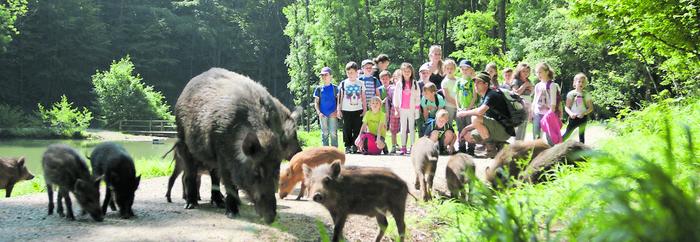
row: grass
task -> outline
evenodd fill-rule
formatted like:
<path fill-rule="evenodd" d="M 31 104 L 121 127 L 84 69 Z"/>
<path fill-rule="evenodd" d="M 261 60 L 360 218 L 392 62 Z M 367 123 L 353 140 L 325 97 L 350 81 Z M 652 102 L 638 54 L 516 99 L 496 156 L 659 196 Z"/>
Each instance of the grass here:
<path fill-rule="evenodd" d="M 493 191 L 483 187 L 475 189 L 475 201 L 465 204 L 452 201 L 432 202 L 425 205 L 429 213 L 427 226 L 441 224 L 435 233 L 442 241 L 557 241 L 562 240 L 587 241 L 700 241 L 700 179 L 696 175 L 700 173 L 699 150 L 695 139 L 699 136 L 700 98 L 679 103 L 670 102 L 655 104 L 644 110 L 627 114 L 626 119 L 611 121 L 610 125 L 618 131 L 618 136 L 602 143 L 599 152 L 579 167 L 561 166 L 556 169 L 554 181 L 536 185 L 528 184 L 516 184 L 515 188 L 499 191 Z M 658 122 L 667 117 L 668 122 Z"/>

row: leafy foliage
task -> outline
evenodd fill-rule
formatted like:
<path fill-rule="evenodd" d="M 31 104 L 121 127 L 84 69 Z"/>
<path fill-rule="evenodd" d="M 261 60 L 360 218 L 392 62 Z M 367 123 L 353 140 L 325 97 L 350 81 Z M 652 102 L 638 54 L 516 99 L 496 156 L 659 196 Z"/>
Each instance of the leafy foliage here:
<path fill-rule="evenodd" d="M 97 97 L 96 106 L 99 111 L 101 117 L 106 123 L 111 124 L 123 120 L 148 120 L 153 119 L 174 120 L 174 116 L 170 112 L 170 107 L 164 101 L 164 96 L 159 92 L 153 90 L 153 87 L 142 84 L 142 79 L 139 74 L 133 75 L 134 67 L 129 56 L 118 61 L 113 62 L 108 71 L 98 72 L 92 77 L 94 87 L 94 91 Z"/>
<path fill-rule="evenodd" d="M 40 104 L 38 104 L 39 113 L 43 121 L 63 135 L 69 137 L 80 136 L 82 132 L 87 129 L 93 117 L 91 112 L 87 108 L 83 107 L 82 111 L 77 108 L 74 108 L 65 95 L 63 95 L 60 102 L 54 103 L 50 109 L 46 109 Z"/>
<path fill-rule="evenodd" d="M 27 10 L 27 0 L 8 0 L 3 3 L 0 3 L 0 53 L 4 52 L 7 44 L 12 40 L 12 36 L 20 33 L 14 25 L 16 21 L 18 16 L 25 14 Z"/>
<path fill-rule="evenodd" d="M 653 104 L 643 110 L 626 113 L 625 119 L 613 122 L 613 127 L 619 127 L 619 136 L 602 143 L 599 153 L 578 168 L 563 166 L 557 167 L 556 180 L 539 185 L 519 184 L 514 188 L 493 192 L 477 188 L 481 195 L 470 194 L 470 205 L 453 202 L 432 203 L 431 223 L 448 223 L 437 233 L 447 240 L 456 240 L 545 241 L 573 240 L 580 241 L 657 241 L 661 240 L 678 241 L 695 241 L 699 239 L 700 209 L 700 181 L 697 177 L 700 167 L 697 154 L 700 150 L 693 138 L 700 135 L 700 119 L 697 112 L 700 99 L 693 98 L 688 100 L 678 101 L 669 100 L 659 104 Z M 658 121 L 667 116 L 668 122 Z"/>

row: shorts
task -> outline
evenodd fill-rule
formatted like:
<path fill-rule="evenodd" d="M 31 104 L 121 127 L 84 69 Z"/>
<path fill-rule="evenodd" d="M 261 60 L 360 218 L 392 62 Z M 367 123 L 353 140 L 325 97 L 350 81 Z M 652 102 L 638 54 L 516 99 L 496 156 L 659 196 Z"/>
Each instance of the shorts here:
<path fill-rule="evenodd" d="M 507 133 L 505 128 L 502 124 L 495 120 L 489 117 L 484 116 L 483 122 L 489 132 L 490 136 L 488 140 L 483 140 L 479 134 L 477 129 L 474 129 L 471 133 L 472 136 L 477 143 L 482 143 L 485 141 L 490 142 L 488 141 L 499 142 L 505 142 L 512 136 Z"/>

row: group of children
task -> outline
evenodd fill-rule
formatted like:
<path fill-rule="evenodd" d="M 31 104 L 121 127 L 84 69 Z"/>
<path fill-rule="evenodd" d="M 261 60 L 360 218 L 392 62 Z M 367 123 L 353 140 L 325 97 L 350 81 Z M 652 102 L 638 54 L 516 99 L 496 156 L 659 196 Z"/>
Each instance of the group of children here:
<path fill-rule="evenodd" d="M 567 94 L 564 109 L 569 117 L 569 124 L 564 135 L 547 123 L 555 117 L 561 117 L 560 104 L 560 86 L 554 82 L 554 73 L 546 63 L 540 63 L 535 67 L 538 84 L 533 86 L 529 80 L 530 68 L 526 63 L 519 63 L 515 70 L 508 68 L 502 71 L 504 82 L 499 84 L 497 68 L 493 62 L 487 65 L 484 72 L 477 73 L 469 60 L 463 60 L 458 63 L 450 59 L 443 60 L 441 47 L 436 45 L 430 47 L 430 61 L 418 67 L 418 77 L 414 76 L 414 67 L 409 63 L 404 62 L 393 73 L 388 70 L 390 58 L 383 54 L 372 60 L 363 60 L 360 66 L 353 62 L 346 63 L 345 69 L 347 78 L 337 85 L 333 84 L 332 70 L 328 67 L 321 68 L 320 74 L 323 84 L 314 89 L 315 107 L 319 118 L 323 146 L 338 146 L 336 130 L 338 126 L 337 119 L 343 119 L 343 137 L 347 153 L 379 154 L 384 153 L 410 154 L 407 143 L 414 144 L 416 134 L 429 137 L 439 143 L 441 152 L 450 154 L 459 151 L 473 155 L 476 143 L 484 144 L 490 153 L 496 152 L 499 146 L 512 136 L 519 140 L 524 139 L 527 120 L 516 127 L 510 127 L 501 121 L 508 111 L 503 93 L 516 94 L 522 98 L 533 126 L 533 138 L 540 138 L 543 122 L 547 140 L 554 144 L 569 137 L 575 128 L 579 128 L 579 140 L 583 143 L 586 123 L 589 115 L 593 110 L 591 99 L 585 89 L 587 78 L 581 72 L 574 77 L 574 89 Z M 391 137 L 393 148 L 387 147 L 387 130 Z"/>

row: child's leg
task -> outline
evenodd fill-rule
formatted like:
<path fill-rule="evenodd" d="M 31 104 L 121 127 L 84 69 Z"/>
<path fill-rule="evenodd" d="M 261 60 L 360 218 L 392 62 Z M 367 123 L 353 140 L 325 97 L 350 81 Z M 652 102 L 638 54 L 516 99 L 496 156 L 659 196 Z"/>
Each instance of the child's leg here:
<path fill-rule="evenodd" d="M 337 122 L 338 124 L 337 118 L 331 117 L 329 118 L 328 119 L 328 128 L 330 135 L 330 142 L 332 146 L 337 147 L 338 147 L 337 127 Z"/>
<path fill-rule="evenodd" d="M 362 116 L 361 118 L 362 111 L 360 110 L 356 111 L 354 111 L 352 115 L 352 141 L 354 145 L 354 140 L 358 137 L 360 133 L 360 129 L 362 125 Z"/>
<path fill-rule="evenodd" d="M 328 117 L 319 117 L 319 121 L 321 130 L 321 134 L 322 144 L 324 146 L 328 146 L 329 131 L 329 127 L 328 123 L 329 119 Z"/>
<path fill-rule="evenodd" d="M 539 114 L 533 114 L 533 139 L 539 139 L 541 136 L 541 132 L 540 121 L 543 117 L 545 115 Z"/>
<path fill-rule="evenodd" d="M 343 126 L 344 124 L 343 131 L 343 139 L 346 152 L 352 146 L 354 142 L 354 139 L 352 139 L 351 116 L 352 112 L 346 111 L 342 111 L 343 115 L 342 120 L 343 118 Z"/>
<path fill-rule="evenodd" d="M 587 124 L 587 118 L 585 117 L 584 116 L 582 124 L 580 124 L 578 132 L 579 132 L 579 140 L 581 143 L 585 143 L 585 131 Z"/>
<path fill-rule="evenodd" d="M 446 147 L 447 150 L 449 154 L 451 154 L 455 153 L 454 150 L 454 146 L 455 136 L 454 132 L 447 130 L 444 134 L 443 143 Z"/>
<path fill-rule="evenodd" d="M 568 124 L 565 132 L 563 136 L 562 137 L 562 142 L 567 140 L 576 128 L 580 126 L 582 123 L 582 119 L 573 119 L 569 118 L 568 120 Z M 579 131 L 580 133 L 580 128 Z"/>
<path fill-rule="evenodd" d="M 404 149 L 406 147 L 407 143 L 408 136 L 407 136 L 409 131 L 408 128 L 408 118 L 409 120 L 408 110 L 404 109 L 400 109 L 400 130 L 402 142 L 401 141 L 401 145 Z"/>

